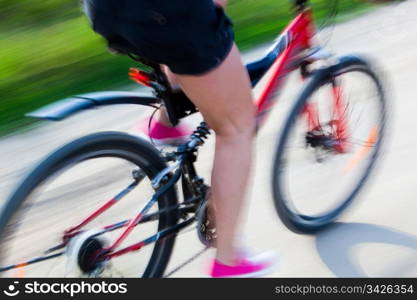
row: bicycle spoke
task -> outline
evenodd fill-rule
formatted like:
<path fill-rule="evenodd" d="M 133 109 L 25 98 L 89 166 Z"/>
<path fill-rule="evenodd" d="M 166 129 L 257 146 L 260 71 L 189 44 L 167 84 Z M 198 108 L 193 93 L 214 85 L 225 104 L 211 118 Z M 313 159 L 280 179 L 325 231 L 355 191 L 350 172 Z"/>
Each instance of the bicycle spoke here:
<path fill-rule="evenodd" d="M 363 160 L 378 140 L 378 127 L 374 126 L 376 127 L 372 128 L 369 134 L 365 143 L 354 155 L 347 163 L 344 169 L 343 168 L 343 173 L 347 173 L 351 171 L 354 168 Z"/>
<path fill-rule="evenodd" d="M 66 235 L 70 235 L 73 231 L 78 230 L 96 218 L 120 200 L 134 189 L 140 182 L 140 180 L 136 180 L 128 186 L 107 202 L 95 211 L 88 217 L 84 220 L 82 222 L 66 231 Z"/>

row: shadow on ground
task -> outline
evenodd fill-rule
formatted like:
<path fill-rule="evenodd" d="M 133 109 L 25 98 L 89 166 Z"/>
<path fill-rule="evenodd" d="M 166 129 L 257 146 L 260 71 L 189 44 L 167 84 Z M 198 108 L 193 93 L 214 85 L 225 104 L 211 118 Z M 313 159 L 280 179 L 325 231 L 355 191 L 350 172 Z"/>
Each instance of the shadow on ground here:
<path fill-rule="evenodd" d="M 417 269 L 417 236 L 402 232 L 386 227 L 371 224 L 361 223 L 337 223 L 327 230 L 320 233 L 316 236 L 316 248 L 321 259 L 334 274 L 338 277 L 369 277 L 365 270 L 359 265 L 358 259 L 355 255 L 353 248 L 362 244 L 369 244 L 373 243 L 394 245 L 416 250 L 416 252 L 412 259 L 407 259 L 407 261 L 399 264 L 386 275 L 389 277 L 399 277 L 408 276 L 408 272 L 412 271 L 413 275 Z M 390 253 L 385 254 L 389 259 Z"/>

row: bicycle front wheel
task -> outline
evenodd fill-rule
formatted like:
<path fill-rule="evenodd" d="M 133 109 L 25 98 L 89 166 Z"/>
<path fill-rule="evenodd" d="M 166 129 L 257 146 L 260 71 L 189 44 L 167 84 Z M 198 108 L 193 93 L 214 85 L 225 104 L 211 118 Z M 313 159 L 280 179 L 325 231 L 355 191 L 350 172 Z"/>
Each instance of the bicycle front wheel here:
<path fill-rule="evenodd" d="M 332 223 L 349 205 L 358 195 L 370 175 L 379 154 L 383 139 L 386 117 L 386 108 L 384 91 L 380 80 L 367 62 L 357 57 L 342 57 L 340 62 L 336 65 L 316 71 L 309 79 L 289 115 L 280 138 L 274 161 L 272 183 L 275 206 L 279 216 L 283 222 L 290 230 L 300 233 L 311 233 L 324 228 Z"/>
<path fill-rule="evenodd" d="M 174 210 L 168 210 L 177 204 L 177 195 L 175 189 L 171 188 L 161 196 L 132 231 L 116 249 L 124 249 L 136 244 L 136 250 L 101 262 L 96 261 L 98 253 L 112 245 L 118 239 L 129 223 L 142 209 L 155 193 L 151 181 L 166 165 L 156 150 L 148 143 L 130 135 L 113 132 L 104 132 L 83 137 L 63 147 L 51 155 L 32 172 L 27 177 L 12 195 L 2 210 L 0 217 L 0 276 L 15 277 L 161 277 L 169 260 L 174 244 L 175 234 L 162 239 L 148 237 L 159 237 L 158 233 L 177 224 L 179 214 Z"/>

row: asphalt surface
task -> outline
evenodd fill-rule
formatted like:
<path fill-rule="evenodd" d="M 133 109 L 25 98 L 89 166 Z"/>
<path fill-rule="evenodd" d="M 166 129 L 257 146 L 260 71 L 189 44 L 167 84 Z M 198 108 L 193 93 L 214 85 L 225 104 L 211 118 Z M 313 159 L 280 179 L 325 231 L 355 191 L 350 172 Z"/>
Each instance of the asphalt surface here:
<path fill-rule="evenodd" d="M 262 249 L 273 249 L 279 253 L 279 267 L 270 277 L 394 277 L 417 276 L 417 191 L 416 187 L 417 161 L 415 157 L 417 146 L 414 130 L 417 126 L 417 119 L 414 115 L 417 108 L 415 92 L 416 88 L 417 50 L 417 1 L 406 1 L 401 3 L 387 6 L 336 26 L 326 47 L 338 55 L 358 53 L 372 57 L 378 65 L 387 87 L 390 113 L 387 131 L 387 140 L 382 157 L 374 175 L 354 207 L 330 229 L 315 235 L 300 235 L 291 232 L 281 223 L 274 209 L 270 183 L 273 156 L 282 121 L 288 108 L 300 89 L 300 83 L 295 76 L 291 76 L 280 101 L 257 138 L 256 160 L 251 188 L 251 195 L 242 227 L 247 244 Z M 4 138 L 0 142 L 0 201 L 4 201 L 16 185 L 28 171 L 50 152 L 69 141 L 88 133 L 107 130 L 131 131 L 139 118 L 151 110 L 130 106 L 102 108 L 85 112 L 59 123 L 42 123 L 32 130 Z M 203 249 L 193 230 L 178 236 L 168 271 L 174 269 Z M 175 273 L 171 277 L 205 277 L 208 264 L 213 255 L 213 250 L 208 250 Z M 212 137 L 199 154 L 198 172 L 209 181 L 214 139 Z M 266 47 L 260 48 L 244 55 L 245 62 L 261 56 Z M 200 116 L 193 116 L 186 122 L 197 125 Z M 331 32 L 325 31 L 323 35 L 325 41 Z"/>

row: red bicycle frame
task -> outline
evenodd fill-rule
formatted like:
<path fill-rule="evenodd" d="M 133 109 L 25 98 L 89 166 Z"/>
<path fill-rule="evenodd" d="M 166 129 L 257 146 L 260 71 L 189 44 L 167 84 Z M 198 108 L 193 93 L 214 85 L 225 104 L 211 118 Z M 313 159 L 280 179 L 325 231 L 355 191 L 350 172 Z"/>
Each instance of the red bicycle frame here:
<path fill-rule="evenodd" d="M 282 85 L 283 81 L 290 71 L 291 71 L 299 66 L 292 65 L 296 56 L 302 52 L 311 48 L 311 40 L 314 33 L 314 27 L 311 12 L 310 10 L 305 10 L 296 17 L 284 30 L 280 37 L 285 40 L 285 47 L 282 53 L 278 55 L 272 66 L 272 74 L 259 98 L 255 102 L 257 109 L 257 121 L 258 127 L 262 125 L 270 109 L 275 104 L 276 94 Z"/>
<path fill-rule="evenodd" d="M 314 27 L 311 10 L 304 10 L 288 25 L 280 36 L 284 43 L 284 48 L 281 53 L 277 56 L 271 68 L 272 74 L 267 83 L 264 89 L 255 103 L 257 107 L 257 128 L 261 127 L 271 109 L 276 102 L 276 96 L 280 89 L 286 76 L 292 71 L 300 67 L 299 61 L 303 56 L 303 52 L 309 51 L 312 47 L 312 38 L 315 32 Z M 335 130 L 334 134 L 339 142 L 334 146 L 334 150 L 340 153 L 346 152 L 347 148 L 346 142 L 347 138 L 347 125 L 345 121 L 344 111 L 345 107 L 340 86 L 333 82 L 333 116 L 334 114 L 333 126 Z M 306 103 L 301 113 L 306 117 L 309 131 L 320 129 L 320 124 L 317 107 L 312 103 Z"/>

